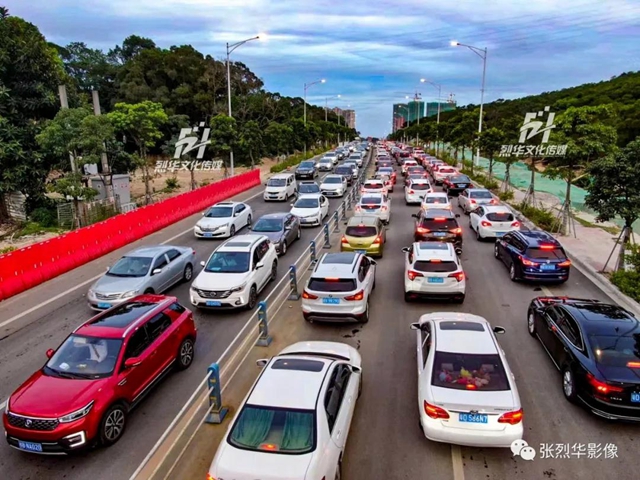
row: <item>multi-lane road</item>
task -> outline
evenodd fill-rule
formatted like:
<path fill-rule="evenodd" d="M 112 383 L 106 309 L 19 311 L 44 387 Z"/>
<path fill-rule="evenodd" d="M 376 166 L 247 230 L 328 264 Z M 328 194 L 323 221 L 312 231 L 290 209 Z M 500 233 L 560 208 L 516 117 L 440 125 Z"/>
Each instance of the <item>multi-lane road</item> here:
<path fill-rule="evenodd" d="M 244 326 L 252 312 L 193 312 L 199 333 L 194 363 L 187 371 L 171 375 L 133 412 L 128 421 L 127 431 L 121 440 L 111 448 L 96 450 L 85 455 L 66 458 L 31 455 L 11 449 L 3 439 L 0 446 L 0 478 L 12 480 L 42 478 L 72 480 L 101 479 L 128 479 L 157 441 L 203 378 L 208 366 L 219 357 Z M 106 268 L 126 252 L 142 245 L 166 244 L 192 247 L 196 253 L 196 274 L 200 271 L 199 261 L 205 261 L 221 240 L 198 240 L 191 231 L 202 215 L 198 213 L 169 227 L 95 261 L 3 302 L 0 309 L 0 405 L 4 410 L 4 402 L 17 387 L 45 363 L 47 349 L 57 347 L 74 328 L 94 315 L 86 303 L 86 294 L 93 277 L 103 274 Z M 265 202 L 262 197 L 264 186 L 259 186 L 235 197 L 234 200 L 246 201 L 252 208 L 254 221 L 264 214 L 290 210 L 289 202 Z M 279 279 L 287 274 L 287 269 L 308 246 L 310 241 L 319 233 L 319 228 L 303 229 L 301 239 L 289 247 L 287 254 L 279 259 Z M 176 296 L 182 304 L 189 307 L 189 284 L 179 284 L 166 293 Z M 343 199 L 330 199 L 330 214 L 340 205 Z M 260 296 L 265 298 L 277 282 L 273 282 Z M 238 234 L 249 233 L 242 229 Z"/>

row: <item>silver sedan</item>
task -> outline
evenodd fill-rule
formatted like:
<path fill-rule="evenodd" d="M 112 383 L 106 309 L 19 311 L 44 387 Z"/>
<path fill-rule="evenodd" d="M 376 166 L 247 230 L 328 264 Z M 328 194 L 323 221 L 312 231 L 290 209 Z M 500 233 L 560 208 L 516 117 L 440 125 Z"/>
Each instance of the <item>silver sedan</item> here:
<path fill-rule="evenodd" d="M 174 246 L 150 246 L 137 249 L 124 256 L 112 266 L 108 268 L 106 274 L 93 284 L 88 293 L 87 297 L 90 308 L 100 311 L 121 303 L 134 296 L 145 293 L 161 293 L 180 281 L 188 281 L 192 280 L 195 251 L 190 248 Z"/>

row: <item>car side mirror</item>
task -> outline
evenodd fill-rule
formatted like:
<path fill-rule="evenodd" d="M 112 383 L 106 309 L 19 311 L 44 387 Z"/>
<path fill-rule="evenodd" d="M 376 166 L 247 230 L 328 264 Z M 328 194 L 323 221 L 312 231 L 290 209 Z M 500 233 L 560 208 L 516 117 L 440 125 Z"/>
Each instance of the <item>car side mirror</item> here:
<path fill-rule="evenodd" d="M 126 359 L 124 365 L 125 369 L 128 369 L 136 367 L 140 365 L 142 360 L 138 357 L 133 357 Z"/>
<path fill-rule="evenodd" d="M 205 261 L 201 261 L 200 264 L 200 266 L 205 267 L 206 265 Z"/>
<path fill-rule="evenodd" d="M 109 271 L 110 267 L 111 266 L 107 266 L 106 269 L 107 273 Z"/>
<path fill-rule="evenodd" d="M 152 276 L 155 275 L 159 274 L 164 270 L 161 268 L 157 268 L 152 271 Z"/>
<path fill-rule="evenodd" d="M 411 330 L 421 330 L 421 326 L 420 323 L 416 322 L 410 325 Z"/>
<path fill-rule="evenodd" d="M 55 350 L 51 349 L 49 349 L 46 351 L 46 355 L 48 359 L 52 358 L 55 353 Z"/>
<path fill-rule="evenodd" d="M 505 327 L 497 326 L 493 328 L 493 332 L 497 334 L 504 334 L 506 331 Z"/>
<path fill-rule="evenodd" d="M 419 217 L 419 215 L 417 214 L 412 214 L 412 218 L 414 218 L 418 219 Z"/>
<path fill-rule="evenodd" d="M 234 217 L 238 217 L 240 214 L 240 212 L 236 212 L 235 214 L 234 212 Z"/>
<path fill-rule="evenodd" d="M 257 366 L 262 368 L 266 366 L 269 362 L 269 359 L 258 359 L 256 362 L 256 364 Z"/>
<path fill-rule="evenodd" d="M 291 203 L 290 206 L 293 207 L 294 207 L 294 203 Z"/>
<path fill-rule="evenodd" d="M 353 373 L 358 373 L 358 374 L 362 373 L 362 368 L 357 366 L 351 365 L 349 365 L 349 370 Z"/>
<path fill-rule="evenodd" d="M 264 267 L 264 263 L 262 262 L 260 262 L 256 264 L 255 267 L 256 270 L 260 269 Z"/>
<path fill-rule="evenodd" d="M 404 247 L 403 249 L 402 247 L 402 252 L 408 253 L 410 252 L 410 248 L 408 247 Z"/>
<path fill-rule="evenodd" d="M 455 214 L 456 218 L 460 218 L 460 214 Z"/>

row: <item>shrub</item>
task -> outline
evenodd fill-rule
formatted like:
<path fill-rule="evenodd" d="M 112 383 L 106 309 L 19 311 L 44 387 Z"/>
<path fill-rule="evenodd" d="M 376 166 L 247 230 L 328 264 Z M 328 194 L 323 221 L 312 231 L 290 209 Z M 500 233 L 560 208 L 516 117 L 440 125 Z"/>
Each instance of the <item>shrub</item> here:
<path fill-rule="evenodd" d="M 8 246 L 4 248 L 1 248 L 0 251 L 0 255 L 11 252 L 17 250 L 17 248 L 13 246 Z"/>
<path fill-rule="evenodd" d="M 57 214 L 56 210 L 54 209 L 43 207 L 38 207 L 32 211 L 30 215 L 30 219 L 35 223 L 39 224 L 44 227 L 54 227 L 58 225 Z"/>
<path fill-rule="evenodd" d="M 170 177 L 165 180 L 166 190 L 170 192 L 176 190 L 180 188 L 180 185 L 178 180 L 177 177 Z"/>
<path fill-rule="evenodd" d="M 628 296 L 637 301 L 640 301 L 640 272 L 635 270 L 624 271 L 623 269 L 612 274 L 610 278 L 612 283 L 623 293 Z"/>
<path fill-rule="evenodd" d="M 304 153 L 295 154 L 291 155 L 288 159 L 275 165 L 270 168 L 270 173 L 278 173 L 283 171 L 290 167 L 294 166 L 298 164 L 302 161 L 307 159 L 312 158 L 322 152 L 318 151 L 308 151 L 305 157 Z"/>
<path fill-rule="evenodd" d="M 203 187 L 209 185 L 211 182 L 207 179 L 204 180 L 200 182 L 200 187 Z"/>
<path fill-rule="evenodd" d="M 521 203 L 515 206 L 523 215 L 544 230 L 550 231 L 557 223 L 557 219 L 551 211 L 546 209 L 542 209 Z"/>
<path fill-rule="evenodd" d="M 513 191 L 511 190 L 506 190 L 508 191 L 503 191 L 498 193 L 498 197 L 501 201 L 506 202 L 512 200 L 513 200 L 514 196 L 515 196 Z"/>

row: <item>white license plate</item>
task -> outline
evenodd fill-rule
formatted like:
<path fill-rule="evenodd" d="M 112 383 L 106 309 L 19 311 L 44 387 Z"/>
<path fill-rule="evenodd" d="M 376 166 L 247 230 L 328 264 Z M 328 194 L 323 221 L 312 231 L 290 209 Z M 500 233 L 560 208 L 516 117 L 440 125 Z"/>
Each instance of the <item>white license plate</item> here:
<path fill-rule="evenodd" d="M 338 298 L 323 298 L 322 301 L 323 304 L 338 304 L 340 303 L 340 299 Z"/>
<path fill-rule="evenodd" d="M 19 441 L 18 443 L 18 447 L 23 450 L 27 451 L 36 452 L 41 452 L 43 451 L 42 444 L 38 443 Z"/>
<path fill-rule="evenodd" d="M 428 277 L 428 283 L 431 283 L 440 284 L 444 283 L 444 279 L 440 277 Z"/>
<path fill-rule="evenodd" d="M 484 414 L 464 413 L 459 413 L 459 421 L 465 423 L 475 423 L 488 424 L 488 416 Z"/>
<path fill-rule="evenodd" d="M 221 306 L 221 302 L 219 301 L 212 301 L 208 300 L 210 301 L 206 301 L 206 306 L 213 307 L 217 307 Z"/>
<path fill-rule="evenodd" d="M 111 308 L 112 305 L 109 303 L 100 302 L 99 304 L 98 302 L 98 308 L 103 309 L 107 309 Z"/>
<path fill-rule="evenodd" d="M 210 238 L 213 237 L 213 233 L 204 233 L 204 235 L 203 233 L 204 237 Z"/>

